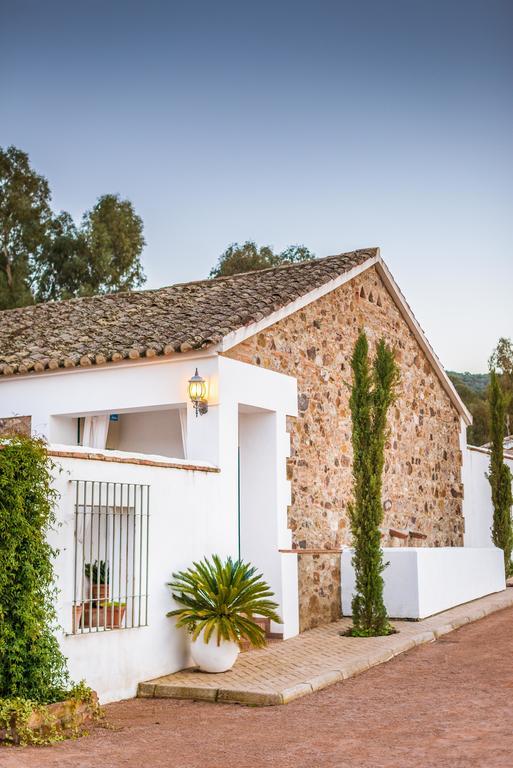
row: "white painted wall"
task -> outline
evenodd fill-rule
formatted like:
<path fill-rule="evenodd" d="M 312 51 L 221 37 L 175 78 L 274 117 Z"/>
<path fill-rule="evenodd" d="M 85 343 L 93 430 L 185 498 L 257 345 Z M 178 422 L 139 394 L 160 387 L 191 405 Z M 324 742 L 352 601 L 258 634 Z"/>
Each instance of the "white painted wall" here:
<path fill-rule="evenodd" d="M 486 475 L 489 471 L 490 453 L 487 449 L 468 446 L 463 450 L 463 462 L 462 475 L 464 486 L 463 510 L 465 519 L 465 531 L 464 542 L 466 547 L 489 547 L 493 546 L 491 535 L 493 516 L 493 509 L 491 497 L 491 488 Z M 505 457 L 505 460 L 513 473 L 513 458 Z"/>
<path fill-rule="evenodd" d="M 240 481 L 240 550 L 242 559 L 255 565 L 264 575 L 278 599 L 282 603 L 281 560 L 277 555 L 278 546 L 278 523 L 276 517 L 277 474 L 276 470 L 277 452 L 276 429 L 276 414 L 265 412 L 239 412 Z M 272 632 L 283 632 L 283 626 L 272 623 Z"/>
<path fill-rule="evenodd" d="M 184 453 L 180 420 L 179 408 L 171 408 L 164 410 L 151 410 L 132 413 L 119 414 L 119 421 L 111 421 L 109 425 L 109 431 L 107 447 L 122 451 L 145 453 L 177 458 L 184 458 Z"/>
<path fill-rule="evenodd" d="M 390 563 L 383 573 L 385 606 L 390 617 L 420 619 L 489 594 L 505 589 L 504 566 L 502 550 L 495 548 L 446 547 L 434 548 L 423 547 L 417 548 L 384 548 L 384 561 Z M 355 586 L 354 570 L 351 561 L 353 554 L 351 548 L 342 552 L 341 574 L 342 596 L 342 611 L 344 615 L 351 615 L 351 603 Z"/>
<path fill-rule="evenodd" d="M 219 454 L 222 468 L 228 468 L 224 480 L 231 484 L 237 476 L 237 448 L 239 437 L 239 413 L 241 405 L 242 438 L 246 455 L 255 468 L 256 452 L 260 454 L 263 463 L 262 470 L 265 474 L 265 486 L 258 482 L 264 480 L 258 469 L 254 469 L 245 493 L 246 505 L 241 508 L 242 530 L 246 530 L 246 543 L 253 555 L 260 549 L 259 561 L 275 592 L 280 606 L 279 612 L 283 621 L 282 626 L 273 628 L 283 633 L 285 639 L 299 633 L 299 618 L 297 558 L 280 554 L 279 550 L 292 547 L 292 533 L 288 526 L 288 507 L 291 502 L 291 486 L 286 477 L 286 460 L 290 453 L 290 437 L 286 430 L 286 416 L 297 416 L 297 379 L 220 356 L 219 361 L 219 399 L 220 439 Z M 244 408 L 274 411 L 271 415 L 252 413 L 250 420 L 245 420 Z M 264 502 L 262 526 L 258 526 L 259 498 Z M 237 520 L 237 496 L 229 513 L 230 519 Z M 274 509 L 274 520 L 271 520 L 270 510 Z M 255 539 L 250 546 L 249 539 L 252 534 Z M 237 537 L 237 527 L 234 532 Z"/>
<path fill-rule="evenodd" d="M 99 695 L 102 703 L 135 696 L 138 682 L 178 670 L 190 664 L 187 633 L 176 629 L 174 620 L 165 616 L 174 607 L 167 584 L 173 571 L 188 567 L 194 560 L 213 553 L 211 542 L 214 537 L 211 510 L 219 507 L 220 474 L 79 459 L 55 458 L 62 471 L 56 475 L 56 486 L 61 495 L 57 521 L 62 524 L 52 536 L 52 543 L 61 550 L 55 563 L 60 593 L 58 607 L 59 621 L 64 630 L 59 639 L 63 650 L 68 659 L 71 676 L 76 680 L 84 679 Z M 74 555 L 74 501 L 72 479 L 111 481 L 150 484 L 149 563 L 149 627 L 71 635 L 72 619 Z"/>

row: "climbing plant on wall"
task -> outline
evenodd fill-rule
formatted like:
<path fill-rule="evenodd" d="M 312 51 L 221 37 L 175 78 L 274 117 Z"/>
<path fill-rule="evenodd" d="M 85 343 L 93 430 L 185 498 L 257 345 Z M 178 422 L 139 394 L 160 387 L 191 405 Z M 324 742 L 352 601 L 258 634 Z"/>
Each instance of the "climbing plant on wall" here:
<path fill-rule="evenodd" d="M 52 562 L 56 553 L 48 542 L 48 534 L 55 523 L 54 508 L 56 493 L 52 486 L 52 465 L 42 441 L 19 436 L 0 441 L 0 697 L 17 697 L 43 703 L 61 700 L 69 689 L 69 681 L 65 658 L 61 652 L 54 632 L 56 623 L 56 592 Z"/>
<path fill-rule="evenodd" d="M 504 461 L 504 445 L 506 414 L 506 400 L 496 373 L 492 370 L 489 391 L 490 426 L 491 446 L 490 465 L 488 477 L 491 486 L 493 510 L 492 539 L 495 545 L 503 550 L 506 577 L 510 576 L 513 572 L 511 559 L 513 546 L 513 533 L 511 515 L 511 509 L 513 504 L 511 471 Z"/>
<path fill-rule="evenodd" d="M 380 541 L 381 537 L 380 528 L 383 518 L 383 511 L 381 495 L 385 445 L 387 433 L 387 411 L 394 400 L 399 373 L 392 351 L 383 339 L 379 340 L 372 366 L 369 361 L 368 341 L 365 332 L 361 330 L 354 349 L 352 359 L 353 384 L 350 400 L 352 423 L 353 469 L 353 500 L 349 507 L 349 513 L 354 550 L 353 563 L 356 581 L 355 595 L 352 602 L 353 624 L 350 634 L 357 636 L 372 636 L 385 635 L 394 631 L 388 620 L 383 598 L 383 582 L 382 573 L 385 567 Z"/>

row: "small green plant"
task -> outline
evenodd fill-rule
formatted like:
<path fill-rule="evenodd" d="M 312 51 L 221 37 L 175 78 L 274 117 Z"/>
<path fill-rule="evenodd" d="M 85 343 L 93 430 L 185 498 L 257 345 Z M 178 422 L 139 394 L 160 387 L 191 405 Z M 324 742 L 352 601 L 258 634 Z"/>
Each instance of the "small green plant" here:
<path fill-rule="evenodd" d="M 89 579 L 92 584 L 99 584 L 103 585 L 108 584 L 109 578 L 109 565 L 103 560 L 95 560 L 94 563 L 85 563 L 84 568 L 85 576 Z"/>
<path fill-rule="evenodd" d="M 361 637 L 387 635 L 394 631 L 389 623 L 383 599 L 383 582 L 382 573 L 386 566 L 383 561 L 380 528 L 383 518 L 383 511 L 381 495 L 385 444 L 387 432 L 387 412 L 394 399 L 399 373 L 392 351 L 382 338 L 378 343 L 371 371 L 368 356 L 368 342 L 365 332 L 361 331 L 355 345 L 352 358 L 353 384 L 350 402 L 352 422 L 353 470 L 353 502 L 348 506 L 354 550 L 353 563 L 356 582 L 355 595 L 352 602 L 353 626 L 348 634 Z"/>
<path fill-rule="evenodd" d="M 67 710 L 65 724 L 61 723 L 55 713 L 50 710 L 48 705 L 31 700 L 18 697 L 0 699 L 0 742 L 21 746 L 28 745 L 45 745 L 54 743 L 69 737 L 73 738 L 83 733 L 82 720 L 78 712 L 81 705 L 87 704 L 90 715 L 94 721 L 100 720 L 103 716 L 102 710 L 92 689 L 86 685 L 84 681 L 80 681 L 71 688 L 66 694 Z"/>
<path fill-rule="evenodd" d="M 233 561 L 230 557 L 223 563 L 218 555 L 213 555 L 211 560 L 206 559 L 194 563 L 192 568 L 172 574 L 172 581 L 167 585 L 173 590 L 173 598 L 184 607 L 169 612 L 167 616 L 178 616 L 177 627 L 186 627 L 191 633 L 194 641 L 204 629 L 204 641 L 208 642 L 215 631 L 217 635 L 217 645 L 223 640 L 239 642 L 245 638 L 255 647 L 265 646 L 265 632 L 251 617 L 257 615 L 281 623 L 277 610 L 278 604 L 270 599 L 273 594 L 268 585 L 254 567 L 239 560 Z"/>
<path fill-rule="evenodd" d="M 495 546 L 503 550 L 504 556 L 505 576 L 509 577 L 513 572 L 513 566 L 511 560 L 513 545 L 513 531 L 511 514 L 513 502 L 511 471 L 504 461 L 504 444 L 507 401 L 502 390 L 497 374 L 492 370 L 489 391 L 489 400 L 491 443 L 490 466 L 488 477 L 491 486 L 493 509 L 492 539 Z"/>
<path fill-rule="evenodd" d="M 126 607 L 126 603 L 124 602 L 110 601 L 105 602 L 103 600 L 100 604 L 99 608 L 111 608 Z"/>

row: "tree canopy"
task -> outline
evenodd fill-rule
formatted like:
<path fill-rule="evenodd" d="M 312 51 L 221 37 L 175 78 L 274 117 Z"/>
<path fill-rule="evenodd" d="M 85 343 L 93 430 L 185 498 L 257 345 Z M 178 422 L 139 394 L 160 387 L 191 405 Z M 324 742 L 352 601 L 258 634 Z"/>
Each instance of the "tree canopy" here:
<path fill-rule="evenodd" d="M 473 417 L 473 424 L 467 429 L 467 441 L 473 445 L 482 445 L 490 440 L 491 430 L 490 408 L 488 403 L 490 383 L 490 374 L 480 374 L 460 373 L 449 371 L 448 374 L 463 401 L 470 411 Z M 505 431 L 508 435 L 513 433 L 513 343 L 511 339 L 501 337 L 489 358 L 489 367 L 491 372 L 495 372 L 504 398 L 504 407 Z"/>
<path fill-rule="evenodd" d="M 132 289 L 144 284 L 145 278 L 140 258 L 144 245 L 143 224 L 130 201 L 121 199 L 118 195 L 108 194 L 99 197 L 95 205 L 83 215 L 80 225 L 76 225 L 69 213 L 63 211 L 55 215 L 51 208 L 51 193 L 47 180 L 31 168 L 28 154 L 10 145 L 6 150 L 0 149 L 0 310 L 45 301 Z"/>
<path fill-rule="evenodd" d="M 28 154 L 10 145 L 5 151 L 0 148 L 0 299 L 0 309 L 19 306 L 32 302 L 32 277 L 36 262 L 42 257 L 42 252 L 50 232 L 52 219 L 50 204 L 51 195 L 46 179 L 36 173 L 30 166 Z"/>
<path fill-rule="evenodd" d="M 510 338 L 501 337 L 490 358 L 489 363 L 490 370 L 496 372 L 504 395 L 505 405 L 505 411 L 506 431 L 508 435 L 513 434 L 513 342 Z"/>
<path fill-rule="evenodd" d="M 264 269 L 288 263 L 296 263 L 313 259 L 315 255 L 304 245 L 291 245 L 279 253 L 275 253 L 270 245 L 258 247 L 254 241 L 247 241 L 241 244 L 237 243 L 231 244 L 220 256 L 216 265 L 211 271 L 209 277 L 213 278 L 232 275 L 245 272 Z"/>

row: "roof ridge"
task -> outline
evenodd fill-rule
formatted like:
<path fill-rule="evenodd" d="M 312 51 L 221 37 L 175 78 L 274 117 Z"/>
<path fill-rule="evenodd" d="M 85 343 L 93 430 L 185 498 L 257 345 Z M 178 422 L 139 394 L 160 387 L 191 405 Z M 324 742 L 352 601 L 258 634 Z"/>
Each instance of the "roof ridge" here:
<path fill-rule="evenodd" d="M 235 273 L 232 275 L 221 276 L 213 278 L 208 278 L 201 281 L 193 281 L 189 283 L 178 284 L 174 286 L 209 282 L 220 280 L 227 280 L 245 275 L 250 275 L 258 273 L 267 273 L 274 270 L 284 270 L 293 267 L 299 268 L 313 263 L 317 264 L 326 262 L 327 260 L 344 257 L 348 257 L 368 253 L 370 259 L 378 251 L 378 247 L 357 249 L 352 251 L 344 252 L 298 262 L 289 262 L 275 265 L 261 269 L 249 270 Z"/>

